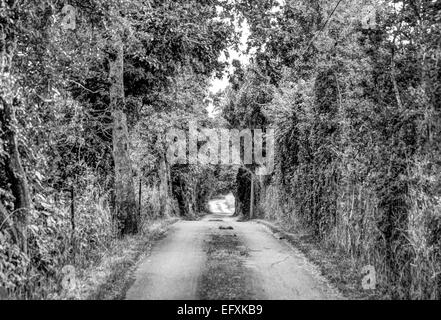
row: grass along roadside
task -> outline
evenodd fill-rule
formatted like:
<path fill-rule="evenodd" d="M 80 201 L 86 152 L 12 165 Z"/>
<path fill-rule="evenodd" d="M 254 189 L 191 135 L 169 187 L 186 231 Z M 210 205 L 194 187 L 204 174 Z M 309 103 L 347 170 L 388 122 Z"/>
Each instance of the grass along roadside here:
<path fill-rule="evenodd" d="M 59 298 L 63 299 L 82 300 L 121 300 L 125 298 L 126 292 L 133 281 L 132 275 L 139 261 L 149 255 L 153 244 L 164 236 L 170 226 L 180 219 L 174 218 L 152 221 L 147 223 L 140 234 L 133 236 L 129 236 L 116 241 L 103 255 L 100 263 L 89 268 L 77 271 L 75 289 L 69 291 L 65 291 Z"/>
<path fill-rule="evenodd" d="M 361 285 L 362 277 L 360 270 L 354 267 L 350 259 L 338 253 L 333 250 L 329 250 L 321 244 L 311 235 L 297 231 L 287 230 L 276 222 L 264 220 L 253 220 L 267 227 L 278 239 L 287 241 L 291 245 L 299 250 L 313 263 L 318 267 L 322 275 L 348 299 L 356 300 L 383 299 L 387 298 L 379 292 L 371 290 L 363 290 Z"/>
<path fill-rule="evenodd" d="M 207 254 L 207 259 L 204 271 L 201 277 L 198 290 L 198 297 L 202 300 L 245 300 L 253 298 L 252 293 L 246 285 L 246 278 L 250 275 L 244 266 L 243 259 L 249 255 L 247 248 L 244 247 L 235 233 L 224 230 L 211 235 L 210 240 L 206 242 L 205 250 Z"/>

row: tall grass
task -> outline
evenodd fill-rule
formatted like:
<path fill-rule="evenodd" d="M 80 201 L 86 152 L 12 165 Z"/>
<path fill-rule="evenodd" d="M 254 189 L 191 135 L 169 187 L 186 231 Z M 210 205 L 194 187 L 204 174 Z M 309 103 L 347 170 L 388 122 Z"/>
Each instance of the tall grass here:
<path fill-rule="evenodd" d="M 73 230 L 71 211 L 71 200 L 69 194 L 62 194 L 47 196 L 39 194 L 34 198 L 35 208 L 32 212 L 28 228 L 29 236 L 29 254 L 25 256 L 13 242 L 7 229 L 0 231 L 0 287 L 5 288 L 1 298 L 14 299 L 43 299 L 59 297 L 63 290 L 61 283 L 63 277 L 62 268 L 67 265 L 73 265 L 78 272 L 90 268 L 99 263 L 103 256 L 120 240 L 117 235 L 116 221 L 112 218 L 110 193 L 103 193 L 97 185 L 91 183 L 84 189 L 82 193 L 75 196 L 75 230 Z M 146 186 L 142 190 L 141 231 L 148 229 L 151 222 L 161 217 L 160 196 L 158 188 Z"/>
<path fill-rule="evenodd" d="M 409 267 L 410 275 L 403 271 L 396 277 L 389 268 L 384 250 L 386 244 L 378 225 L 382 214 L 379 210 L 379 204 L 374 192 L 367 185 L 360 183 L 342 183 L 338 186 L 339 196 L 336 202 L 337 209 L 335 222 L 330 230 L 323 236 L 317 238 L 325 247 L 350 259 L 355 269 L 361 271 L 364 266 L 371 265 L 375 267 L 377 275 L 377 289 L 389 298 L 434 299 L 440 299 L 441 289 L 440 285 L 441 265 L 440 237 L 441 225 L 441 203 L 439 198 L 430 197 L 420 188 L 412 188 L 408 200 L 410 207 L 408 224 L 403 233 L 407 235 L 407 240 L 403 246 L 397 246 L 396 250 L 406 251 L 406 255 L 395 251 L 401 271 Z M 276 221 L 297 231 L 314 234 L 310 221 L 304 218 L 304 213 L 300 212 L 304 207 L 298 201 L 298 197 L 290 195 L 278 182 L 274 182 L 266 187 L 260 203 L 266 218 Z M 302 195 L 311 191 L 298 189 L 298 193 Z M 357 286 L 361 288 L 361 282 Z"/>

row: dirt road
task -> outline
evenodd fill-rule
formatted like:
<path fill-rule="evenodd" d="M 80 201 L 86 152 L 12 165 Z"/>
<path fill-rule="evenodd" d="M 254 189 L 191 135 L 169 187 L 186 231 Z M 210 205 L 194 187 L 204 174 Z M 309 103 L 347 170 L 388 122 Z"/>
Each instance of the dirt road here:
<path fill-rule="evenodd" d="M 164 238 L 156 244 L 150 256 L 140 264 L 135 274 L 135 282 L 127 293 L 126 299 L 152 299 L 156 300 L 183 299 L 189 300 L 206 299 L 296 299 L 341 299 L 339 293 L 328 284 L 318 271 L 299 251 L 277 238 L 264 226 L 255 222 L 239 222 L 231 216 L 234 205 L 230 196 L 223 199 L 210 201 L 210 210 L 212 214 L 205 217 L 200 221 L 182 221 L 175 224 Z"/>

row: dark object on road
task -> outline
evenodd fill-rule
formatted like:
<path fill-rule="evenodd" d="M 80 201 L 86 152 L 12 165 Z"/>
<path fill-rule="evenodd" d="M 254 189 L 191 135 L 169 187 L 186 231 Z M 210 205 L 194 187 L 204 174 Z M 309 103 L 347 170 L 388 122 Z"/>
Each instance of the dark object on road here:
<path fill-rule="evenodd" d="M 223 220 L 221 219 L 211 219 L 208 221 L 213 222 L 223 222 Z"/>
<path fill-rule="evenodd" d="M 224 227 L 226 226 L 220 226 L 219 229 L 222 230 L 233 230 L 234 228 L 230 226 Z"/>

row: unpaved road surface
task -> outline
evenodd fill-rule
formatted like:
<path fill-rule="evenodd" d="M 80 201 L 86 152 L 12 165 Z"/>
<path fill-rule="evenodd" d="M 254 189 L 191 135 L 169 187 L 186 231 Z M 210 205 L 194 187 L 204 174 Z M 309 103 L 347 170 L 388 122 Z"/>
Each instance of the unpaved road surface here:
<path fill-rule="evenodd" d="M 173 299 L 196 300 L 200 299 L 209 300 L 221 299 L 234 300 L 271 299 L 293 300 L 308 299 L 341 299 L 340 294 L 328 284 L 315 267 L 297 250 L 271 233 L 268 228 L 255 222 L 240 222 L 232 217 L 233 201 L 231 197 L 210 201 L 211 214 L 198 221 L 181 221 L 172 226 L 166 237 L 156 244 L 148 258 L 140 263 L 135 273 L 135 282 L 127 292 L 126 299 L 149 300 L 168 300 Z"/>

